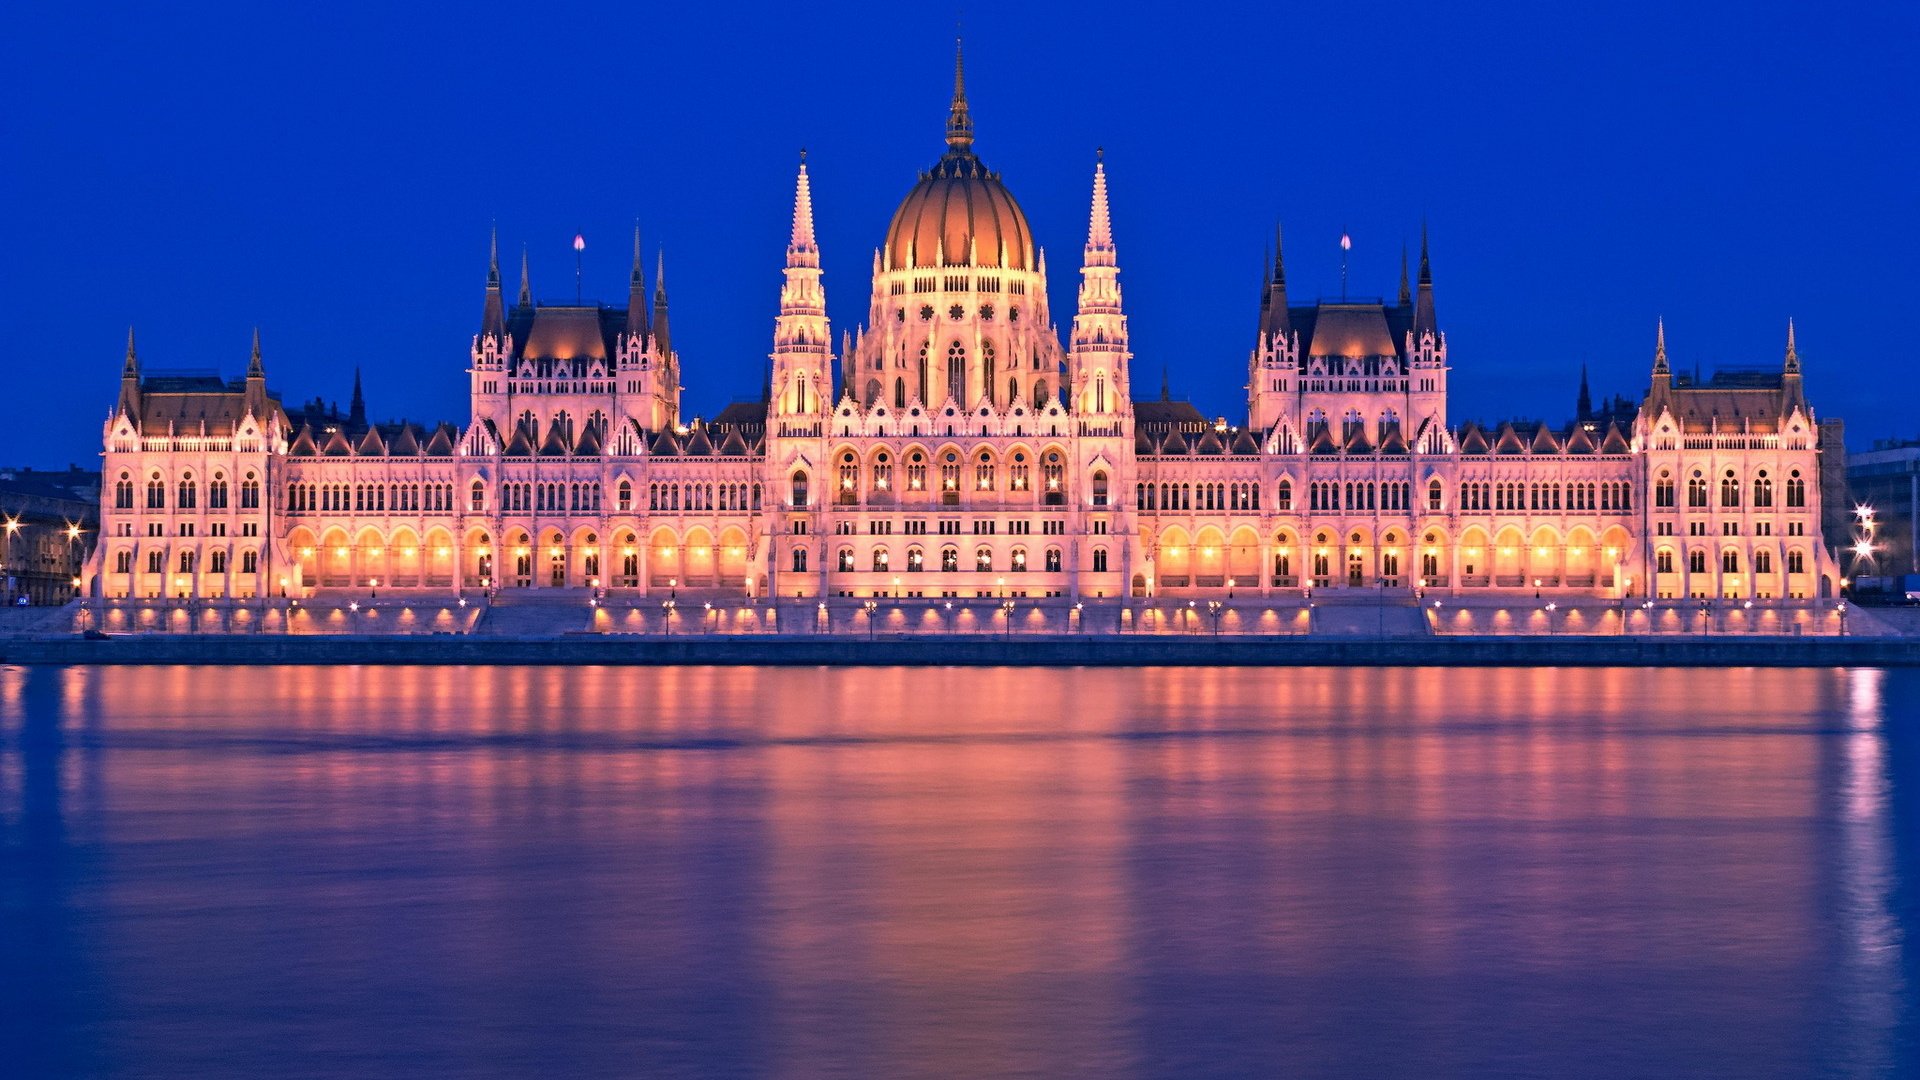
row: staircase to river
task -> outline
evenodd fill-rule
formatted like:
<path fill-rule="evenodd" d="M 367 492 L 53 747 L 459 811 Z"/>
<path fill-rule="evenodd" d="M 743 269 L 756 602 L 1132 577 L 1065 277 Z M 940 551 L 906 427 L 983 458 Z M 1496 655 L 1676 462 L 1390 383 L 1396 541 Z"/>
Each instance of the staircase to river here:
<path fill-rule="evenodd" d="M 508 637 L 548 637 L 591 630 L 594 608 L 588 603 L 593 594 L 589 589 L 550 588 L 540 589 L 503 590 L 496 594 L 473 632 L 478 635 Z"/>

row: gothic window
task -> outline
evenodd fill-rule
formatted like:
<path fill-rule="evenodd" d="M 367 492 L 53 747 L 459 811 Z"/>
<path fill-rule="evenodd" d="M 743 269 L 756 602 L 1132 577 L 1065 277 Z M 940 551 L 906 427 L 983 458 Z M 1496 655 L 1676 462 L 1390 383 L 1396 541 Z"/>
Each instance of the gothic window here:
<path fill-rule="evenodd" d="M 1674 573 L 1673 551 L 1667 549 L 1661 549 L 1656 556 L 1656 573 Z"/>
<path fill-rule="evenodd" d="M 983 384 L 990 402 L 995 402 L 996 352 L 994 345 L 990 341 L 982 344 L 981 351 L 981 363 Z"/>
<path fill-rule="evenodd" d="M 1805 483 L 1797 469 L 1791 472 L 1786 484 L 1786 507 L 1791 508 L 1804 508 L 1806 504 L 1806 492 Z"/>
<path fill-rule="evenodd" d="M 184 550 L 180 554 L 178 569 L 179 574 L 191 574 L 195 567 L 195 552 L 191 550 Z"/>
<path fill-rule="evenodd" d="M 1025 548 L 1017 547 L 1012 550 L 1010 561 L 1012 571 L 1019 573 L 1025 572 L 1027 568 L 1027 558 Z"/>
<path fill-rule="evenodd" d="M 1707 484 L 1700 472 L 1696 470 L 1688 482 L 1689 500 L 1689 508 L 1703 508 L 1708 505 Z"/>
<path fill-rule="evenodd" d="M 476 479 L 472 484 L 470 494 L 470 512 L 478 513 L 484 511 L 485 499 L 485 489 L 482 481 Z"/>
<path fill-rule="evenodd" d="M 991 549 L 984 545 L 976 549 L 976 572 L 991 572 L 993 564 Z"/>
<path fill-rule="evenodd" d="M 957 452 L 949 450 L 944 454 L 941 466 L 942 488 L 942 503 L 952 504 L 957 503 L 960 474 L 960 466 Z"/>
<path fill-rule="evenodd" d="M 966 371 L 966 356 L 965 349 L 959 341 L 953 341 L 950 346 L 947 354 L 948 374 L 948 392 L 951 398 L 963 405 L 965 404 L 967 384 Z"/>
<path fill-rule="evenodd" d="M 894 406 L 896 410 L 904 410 L 906 406 L 906 397 L 904 379 L 896 377 L 894 388 Z"/>
<path fill-rule="evenodd" d="M 792 570 L 797 573 L 803 573 L 807 571 L 808 560 L 806 547 L 794 547 L 792 551 Z"/>
<path fill-rule="evenodd" d="M 1028 489 L 1029 481 L 1029 465 L 1024 453 L 1016 451 L 1012 456 L 1012 462 L 1010 466 L 1010 485 L 1012 490 L 1019 491 L 1024 491 Z"/>
<path fill-rule="evenodd" d="M 854 571 L 854 550 L 850 547 L 841 547 L 837 553 L 837 568 L 839 572 L 845 573 Z"/>
<path fill-rule="evenodd" d="M 1731 508 L 1740 506 L 1740 486 L 1735 474 L 1732 470 L 1728 470 L 1721 483 L 1721 506 Z"/>
<path fill-rule="evenodd" d="M 1754 570 L 1756 574 L 1770 574 L 1772 570 L 1772 561 L 1770 552 L 1765 549 L 1755 552 L 1754 563 Z"/>
<path fill-rule="evenodd" d="M 957 572 L 959 567 L 959 558 L 957 549 L 952 547 L 944 547 L 941 552 L 941 570 L 948 573 Z"/>
<path fill-rule="evenodd" d="M 228 504 L 228 484 L 222 475 L 216 474 L 208 486 L 208 509 L 226 509 Z"/>
<path fill-rule="evenodd" d="M 883 390 L 882 384 L 878 379 L 870 378 L 866 385 L 865 401 L 869 408 L 880 404 L 882 400 Z"/>
<path fill-rule="evenodd" d="M 147 565 L 147 572 L 151 574 L 159 574 L 164 572 L 164 552 L 159 550 L 152 550 L 148 552 Z"/>
<path fill-rule="evenodd" d="M 1292 486 L 1289 479 L 1281 479 L 1278 484 L 1276 498 L 1276 508 L 1281 511 L 1292 511 Z"/>
<path fill-rule="evenodd" d="M 872 554 L 871 563 L 873 573 L 885 573 L 889 568 L 890 557 L 888 551 L 884 548 L 876 548 Z"/>
<path fill-rule="evenodd" d="M 987 452 L 983 451 L 976 464 L 975 471 L 976 488 L 981 491 L 990 491 L 994 489 L 995 481 L 995 470 L 993 461 Z"/>
<path fill-rule="evenodd" d="M 215 574 L 225 573 L 227 568 L 227 555 L 225 551 L 217 549 L 210 553 L 209 564 L 209 572 Z"/>
<path fill-rule="evenodd" d="M 197 501 L 196 493 L 197 489 L 193 481 L 191 473 L 184 473 L 178 487 L 178 500 L 176 505 L 180 509 L 192 509 L 196 507 Z"/>
<path fill-rule="evenodd" d="M 1048 451 L 1043 462 L 1043 469 L 1045 489 L 1045 501 L 1047 505 L 1063 505 L 1065 496 L 1064 469 L 1064 459 L 1058 451 Z"/>
<path fill-rule="evenodd" d="M 1033 391 L 1033 406 L 1036 411 L 1045 409 L 1050 397 L 1049 385 L 1046 379 L 1035 380 Z"/>
<path fill-rule="evenodd" d="M 1703 575 L 1707 570 L 1707 556 L 1705 551 L 1696 550 L 1689 554 L 1689 572 Z"/>
<path fill-rule="evenodd" d="M 924 553 L 919 547 L 913 547 L 908 550 L 907 557 L 907 572 L 912 573 L 921 573 L 924 568 Z"/>
<path fill-rule="evenodd" d="M 1731 548 L 1723 552 L 1722 561 L 1722 573 L 1734 574 L 1739 572 L 1739 553 Z"/>
<path fill-rule="evenodd" d="M 1093 572 L 1100 573 L 1108 572 L 1109 568 L 1108 561 L 1108 550 L 1102 546 L 1094 549 L 1092 554 Z"/>
<path fill-rule="evenodd" d="M 1765 470 L 1759 470 L 1753 482 L 1753 505 L 1758 508 L 1770 508 L 1773 504 L 1773 482 Z"/>
<path fill-rule="evenodd" d="M 808 505 L 808 477 L 804 471 L 795 471 L 790 478 L 791 492 L 791 505 L 795 507 L 802 507 Z"/>
<path fill-rule="evenodd" d="M 617 506 L 620 511 L 624 512 L 632 510 L 632 499 L 633 491 L 631 482 L 623 479 L 617 486 Z"/>
<path fill-rule="evenodd" d="M 132 552 L 128 550 L 121 550 L 115 553 L 114 573 L 127 574 L 132 572 Z"/>
<path fill-rule="evenodd" d="M 1092 505 L 1099 507 L 1107 506 L 1109 502 L 1109 489 L 1108 474 L 1102 470 L 1097 470 L 1093 475 L 1091 484 L 1092 492 Z"/>
<path fill-rule="evenodd" d="M 1046 572 L 1053 573 L 1062 572 L 1063 554 L 1060 548 L 1050 547 L 1045 551 L 1044 562 Z"/>
<path fill-rule="evenodd" d="M 134 487 L 130 479 L 130 474 L 123 472 L 115 485 L 115 509 L 132 509 L 134 502 Z"/>
<path fill-rule="evenodd" d="M 1786 563 L 1787 572 L 1791 574 L 1799 574 L 1805 571 L 1803 552 L 1797 549 L 1787 552 Z"/>

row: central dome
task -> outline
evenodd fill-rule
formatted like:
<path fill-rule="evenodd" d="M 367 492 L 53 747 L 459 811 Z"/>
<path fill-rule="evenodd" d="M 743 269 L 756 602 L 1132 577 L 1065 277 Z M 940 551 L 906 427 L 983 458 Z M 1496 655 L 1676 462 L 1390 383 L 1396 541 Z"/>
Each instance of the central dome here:
<path fill-rule="evenodd" d="M 972 150 L 973 128 L 965 96 L 963 68 L 957 52 L 954 99 L 947 129 L 948 151 L 908 194 L 891 220 L 886 242 L 888 264 L 895 268 L 963 265 L 1001 266 L 1023 270 L 1035 270 L 1032 235 L 1027 219 L 997 173 L 988 170 Z"/>

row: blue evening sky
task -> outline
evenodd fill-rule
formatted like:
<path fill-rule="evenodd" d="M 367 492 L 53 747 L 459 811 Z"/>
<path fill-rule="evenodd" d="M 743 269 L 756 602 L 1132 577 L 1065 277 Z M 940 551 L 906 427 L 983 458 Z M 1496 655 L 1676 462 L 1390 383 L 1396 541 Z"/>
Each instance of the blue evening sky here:
<path fill-rule="evenodd" d="M 358 364 L 374 416 L 464 421 L 466 348 L 480 317 L 488 227 L 498 220 L 509 290 L 525 243 L 540 298 L 572 300 L 574 230 L 585 230 L 586 296 L 624 304 L 632 221 L 664 248 L 690 414 L 758 395 L 777 296 L 797 149 L 808 147 L 835 334 L 865 316 L 869 261 L 899 200 L 942 149 L 956 10 L 940 5 L 524 4 L 139 6 L 35 5 L 11 15 L 1 125 L 0 212 L 10 247 L 0 288 L 12 349 L 0 462 L 46 465 L 94 461 L 130 322 L 148 367 L 244 369 L 251 327 L 263 328 L 270 384 L 288 400 L 347 397 Z M 1644 392 L 1656 315 L 1665 315 L 1676 368 L 1778 365 L 1788 316 L 1795 318 L 1815 409 L 1847 420 L 1850 444 L 1920 431 L 1910 406 L 1920 207 L 1914 146 L 1920 5 L 1475 4 L 1062 6 L 968 1 L 963 12 L 978 152 L 1008 180 L 1049 254 L 1055 321 L 1070 321 L 1095 147 L 1105 146 L 1135 359 L 1135 395 L 1157 396 L 1162 371 L 1206 412 L 1241 419 L 1263 248 L 1282 219 L 1294 301 L 1338 293 L 1340 230 L 1353 234 L 1352 292 L 1392 294 L 1402 245 L 1430 222 L 1439 317 L 1451 345 L 1453 418 L 1569 417 L 1583 361 L 1598 395 Z"/>

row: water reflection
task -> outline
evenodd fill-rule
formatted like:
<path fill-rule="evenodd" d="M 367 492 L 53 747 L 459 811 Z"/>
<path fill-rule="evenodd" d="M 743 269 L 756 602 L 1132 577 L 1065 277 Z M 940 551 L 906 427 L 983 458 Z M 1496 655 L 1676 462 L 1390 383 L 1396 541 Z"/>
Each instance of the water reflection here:
<path fill-rule="evenodd" d="M 1879 1075 L 1914 1065 L 1915 716 L 1915 674 L 1862 671 L 587 669 L 0 669 L 0 1008 L 31 1072 L 330 1073 L 902 1075 Z"/>

